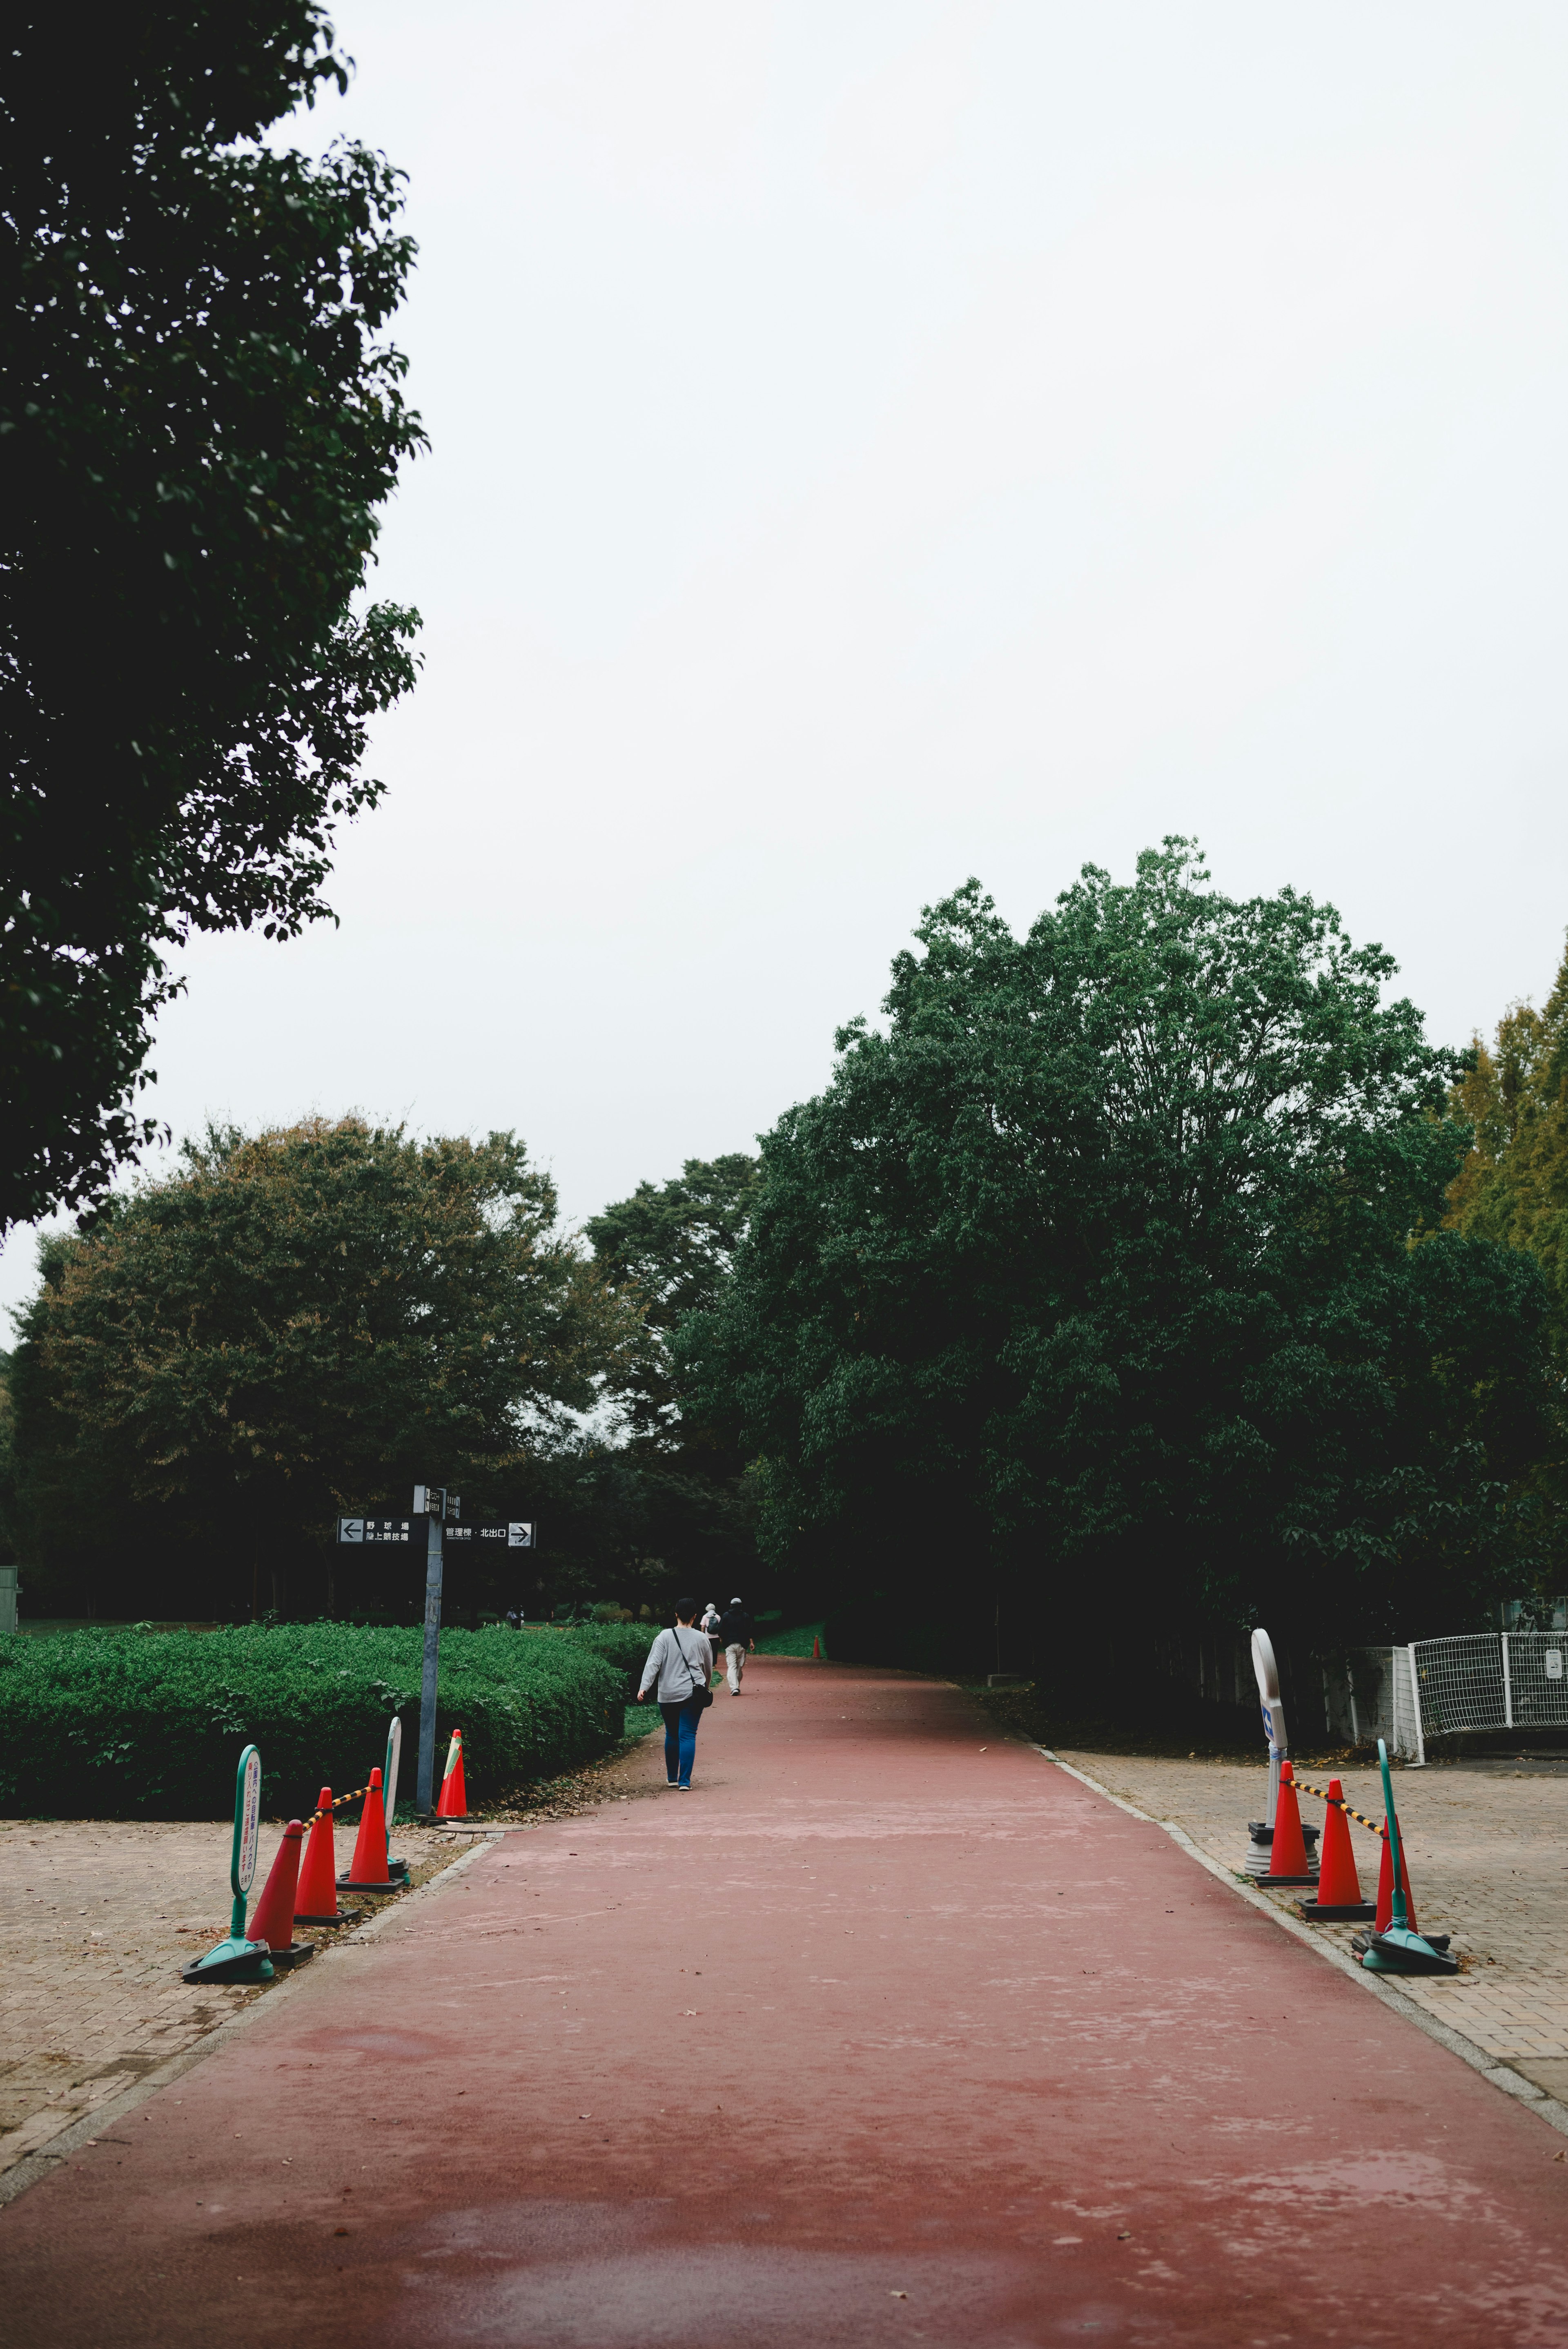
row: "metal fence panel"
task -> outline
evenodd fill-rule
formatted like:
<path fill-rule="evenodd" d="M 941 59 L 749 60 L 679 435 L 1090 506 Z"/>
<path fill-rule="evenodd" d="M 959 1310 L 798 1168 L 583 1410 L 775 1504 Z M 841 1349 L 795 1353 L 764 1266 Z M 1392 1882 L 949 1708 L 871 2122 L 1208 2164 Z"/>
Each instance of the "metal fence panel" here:
<path fill-rule="evenodd" d="M 1496 1633 L 1455 1636 L 1419 1642 L 1413 1649 L 1419 1703 L 1419 1725 L 1424 1738 L 1456 1731 L 1495 1728 L 1509 1725 L 1504 1669 L 1504 1641 Z"/>
<path fill-rule="evenodd" d="M 1424 1762 L 1424 1719 L 1417 1701 L 1418 1680 L 1414 1666 L 1414 1652 L 1409 1647 L 1395 1647 L 1391 1651 L 1392 1712 L 1393 1732 L 1392 1751 L 1418 1763 Z"/>
<path fill-rule="evenodd" d="M 1568 1636 L 1560 1633 L 1515 1631 L 1502 1638 L 1510 1661 L 1511 1720 L 1504 1725 L 1522 1727 L 1568 1727 Z"/>

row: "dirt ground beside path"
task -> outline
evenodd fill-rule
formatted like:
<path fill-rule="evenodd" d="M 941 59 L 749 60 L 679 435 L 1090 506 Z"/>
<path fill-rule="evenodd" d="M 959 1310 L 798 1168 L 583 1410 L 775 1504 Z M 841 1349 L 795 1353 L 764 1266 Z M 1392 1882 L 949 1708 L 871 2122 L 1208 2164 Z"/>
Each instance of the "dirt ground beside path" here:
<path fill-rule="evenodd" d="M 68 2128 L 270 1993 L 269 1988 L 215 1985 L 193 1991 L 179 1980 L 179 1968 L 229 1931 L 230 1826 L 224 1822 L 0 1821 L 0 2178 Z M 573 1818 L 642 1782 L 619 1768 L 636 1745 L 538 1786 L 524 1803 L 489 1814 L 480 1823 L 533 1829 Z M 470 1838 L 404 1825 L 397 1829 L 396 1849 L 410 1862 L 409 1885 L 416 1889 L 467 1851 Z M 275 1851 L 279 1822 L 264 1826 L 253 1902 Z M 300 1929 L 295 1937 L 326 1951 L 343 1939 L 343 1929 Z M 354 1826 L 339 1820 L 339 1861 L 346 1864 Z M 367 1920 L 379 1903 L 357 1903 Z"/>
<path fill-rule="evenodd" d="M 1450 1935 L 1464 1971 L 1458 1977 L 1402 1980 L 1401 1992 L 1552 2096 L 1568 2102 L 1568 1776 L 1558 1766 L 1523 1763 L 1445 1765 L 1395 1773 L 1395 1802 L 1407 1843 L 1412 1891 L 1422 1927 Z M 1247 1846 L 1246 1820 L 1262 1816 L 1267 1768 L 1214 1762 L 1165 1760 L 1063 1750 L 1062 1758 L 1155 1818 L 1172 1821 L 1221 1866 L 1240 1870 Z M 1380 1820 L 1383 1802 L 1376 1771 L 1338 1769 L 1350 1806 Z M 1377 1837 L 1353 1825 L 1353 1847 L 1365 1895 L 1375 1898 L 1380 1848 Z M 1357 1926 L 1313 1928 L 1346 1951 Z M 1321 1826 L 1323 1803 L 1303 1796 L 1303 1817 Z M 1326 1785 L 1329 1772 L 1303 1770 L 1311 1784 Z M 1271 1896 L 1285 1906 L 1303 1897 L 1296 1891 Z"/>
<path fill-rule="evenodd" d="M 1175 1842 L 983 1722 L 958 1690 L 897 1675 L 758 1658 L 740 1701 L 719 1698 L 700 1733 L 695 1794 L 666 1793 L 655 1739 L 617 1765 L 596 1808 L 499 1837 L 365 1938 L 267 1998 L 201 2062 L 0 2212 L 10 2323 L 55 2349 L 190 2349 L 224 2333 L 254 2349 L 440 2349 L 471 2342 L 532 2349 L 871 2349 L 918 2341 L 956 2349 L 1043 2349 L 1086 2338 L 1137 2349 L 1363 2349 L 1398 2317 L 1455 2349 L 1558 2349 L 1568 2337 L 1568 2168 L 1556 2133 L 1196 1864 Z"/>
<path fill-rule="evenodd" d="M 180 1968 L 228 1932 L 231 1827 L 224 1823 L 0 1822 L 0 2176 L 87 2114 L 111 2100 L 269 1992 L 266 1988 L 214 1984 L 193 1990 L 180 1981 Z M 468 1847 L 420 1829 L 398 1829 L 397 1847 L 410 1861 L 410 1881 L 422 1883 Z M 263 1831 L 256 1894 L 277 1844 L 276 1825 Z M 343 1930 L 300 1930 L 296 1938 L 325 1947 Z"/>

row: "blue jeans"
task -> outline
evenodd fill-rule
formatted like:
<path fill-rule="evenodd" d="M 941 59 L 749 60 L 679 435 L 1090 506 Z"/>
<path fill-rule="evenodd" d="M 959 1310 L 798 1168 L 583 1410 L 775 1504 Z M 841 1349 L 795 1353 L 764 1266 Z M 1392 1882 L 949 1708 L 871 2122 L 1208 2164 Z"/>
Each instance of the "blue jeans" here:
<path fill-rule="evenodd" d="M 665 1753 L 667 1778 L 679 1784 L 689 1787 L 694 1762 L 697 1725 L 703 1710 L 695 1696 L 678 1703 L 661 1703 L 660 1709 L 665 1727 Z"/>

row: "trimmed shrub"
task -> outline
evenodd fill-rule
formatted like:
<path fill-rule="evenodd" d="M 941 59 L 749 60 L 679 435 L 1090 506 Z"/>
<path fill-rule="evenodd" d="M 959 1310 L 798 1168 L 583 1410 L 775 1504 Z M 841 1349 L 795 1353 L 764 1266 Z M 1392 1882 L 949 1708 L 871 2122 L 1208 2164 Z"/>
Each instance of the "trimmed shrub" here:
<path fill-rule="evenodd" d="M 287 1627 L 246 1627 L 200 1633 L 117 1629 L 0 1639 L 0 1816 L 217 1818 L 232 1813 L 237 1754 L 248 1740 L 262 1751 L 263 1813 L 272 1817 L 307 1815 L 323 1783 L 340 1792 L 362 1785 L 382 1760 L 389 1716 L 403 1714 L 405 1737 L 400 1794 L 412 1796 L 422 1651 L 419 1628 L 367 1629 L 325 1621 Z M 648 1642 L 645 1628 L 611 1625 L 557 1632 L 442 1630 L 438 1720 L 438 1773 L 451 1728 L 462 1727 L 469 1799 L 485 1807 L 524 1785 L 586 1761 L 616 1744 Z"/>
<path fill-rule="evenodd" d="M 624 1671 L 631 1678 L 628 1697 L 634 1696 L 637 1680 L 660 1626 L 619 1622 L 587 1624 L 558 1634 L 576 1646 Z"/>

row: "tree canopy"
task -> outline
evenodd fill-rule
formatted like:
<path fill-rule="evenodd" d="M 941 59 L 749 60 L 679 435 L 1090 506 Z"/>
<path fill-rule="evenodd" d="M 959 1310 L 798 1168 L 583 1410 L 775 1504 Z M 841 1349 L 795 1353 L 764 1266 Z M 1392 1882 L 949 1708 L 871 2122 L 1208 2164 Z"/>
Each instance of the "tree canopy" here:
<path fill-rule="evenodd" d="M 320 160 L 263 141 L 269 128 L 349 72 L 315 0 L 170 0 L 94 16 L 89 36 L 62 45 L 58 13 L 23 5 L 0 47 L 0 306 L 6 356 L 0 400 L 0 754 L 4 766 L 4 879 L 0 883 L 0 1078 L 8 1105 L 0 1164 L 0 1226 L 95 1197 L 151 1126 L 137 1109 L 153 1011 L 172 989 L 168 952 L 192 931 L 257 926 L 278 936 L 320 916 L 335 825 L 377 799 L 381 785 L 359 772 L 368 720 L 412 683 L 412 612 L 362 601 L 381 505 L 423 432 L 401 391 L 405 360 L 379 336 L 401 296 L 415 249 L 397 228 L 400 175 L 366 146 L 340 141 Z"/>
<path fill-rule="evenodd" d="M 669 1444 L 682 1439 L 680 1395 L 670 1340 L 688 1315 L 714 1310 L 721 1299 L 749 1217 L 759 1169 L 756 1157 L 737 1152 L 709 1162 L 686 1160 L 680 1176 L 658 1185 L 644 1180 L 629 1198 L 610 1205 L 583 1226 L 606 1278 L 638 1299 L 644 1309 L 645 1345 L 627 1394 L 628 1423 L 634 1437 Z"/>
<path fill-rule="evenodd" d="M 550 1449 L 624 1371 L 637 1342 L 637 1315 L 557 1230 L 555 1191 L 511 1133 L 422 1143 L 348 1118 L 257 1134 L 211 1131 L 175 1176 L 111 1198 L 89 1230 L 43 1243 L 44 1286 L 24 1316 L 13 1371 L 18 1498 L 35 1549 L 46 1554 L 66 1540 L 113 1541 L 117 1511 L 152 1507 L 165 1529 L 218 1558 L 319 1544 L 336 1514 L 408 1507 L 407 1487 L 433 1478 L 463 1491 L 470 1510 L 489 1495 L 515 1500 L 533 1452 Z"/>
<path fill-rule="evenodd" d="M 1516 1252 L 1436 1229 L 1466 1138 L 1443 1112 L 1457 1061 L 1427 1043 L 1414 1006 L 1383 998 L 1394 965 L 1378 947 L 1351 946 L 1333 911 L 1291 891 L 1237 903 L 1216 892 L 1190 843 L 1145 853 L 1128 885 L 1092 867 L 1018 938 L 975 882 L 924 915 L 913 951 L 895 960 L 883 1030 L 858 1020 L 841 1032 L 834 1081 L 764 1138 L 761 1183 L 727 1296 L 679 1340 L 698 1409 L 728 1421 L 764 1460 L 764 1539 L 774 1554 L 825 1557 L 842 1587 L 958 1607 L 976 1590 L 1065 1623 L 1109 1610 L 1243 1616 L 1259 1601 L 1337 1637 L 1369 1634 L 1416 1609 L 1426 1630 L 1468 1617 L 1499 1573 L 1532 1568 L 1542 1530 L 1518 1491 L 1546 1411 L 1541 1278 Z"/>
<path fill-rule="evenodd" d="M 1527 1251 L 1542 1268 L 1552 1299 L 1551 1333 L 1559 1374 L 1568 1375 L 1568 957 L 1566 953 L 1543 1010 L 1518 1003 L 1502 1017 L 1491 1048 L 1477 1038 L 1468 1069 L 1451 1094 L 1454 1116 L 1474 1139 L 1448 1195 L 1449 1227 Z"/>

